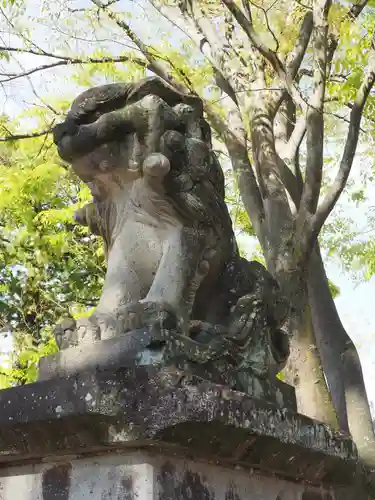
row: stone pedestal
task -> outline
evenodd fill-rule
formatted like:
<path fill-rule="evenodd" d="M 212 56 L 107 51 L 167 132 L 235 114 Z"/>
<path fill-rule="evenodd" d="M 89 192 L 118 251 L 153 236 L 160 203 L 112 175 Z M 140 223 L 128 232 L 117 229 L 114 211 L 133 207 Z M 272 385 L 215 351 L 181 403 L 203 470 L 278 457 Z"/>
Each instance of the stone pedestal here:
<path fill-rule="evenodd" d="M 173 373 L 176 384 L 180 378 L 186 379 L 186 368 L 192 381 L 206 380 L 218 384 L 233 387 L 239 390 L 246 388 L 246 395 L 271 402 L 278 407 L 296 411 L 297 407 L 294 388 L 280 381 L 275 377 L 270 378 L 257 376 L 249 370 L 242 370 L 235 373 L 223 362 L 216 360 L 205 363 L 193 363 L 186 357 L 174 353 L 172 359 L 166 352 L 165 347 L 157 344 L 152 347 L 153 327 L 144 327 L 144 328 L 103 340 L 94 342 L 84 343 L 76 347 L 65 348 L 53 355 L 45 357 L 40 360 L 39 373 L 39 380 L 48 380 L 58 377 L 70 377 L 78 375 L 83 372 L 99 372 L 111 370 L 126 369 L 133 370 L 138 367 L 151 367 L 160 368 L 168 366 L 172 369 L 163 372 L 168 373 L 171 382 Z"/>
<path fill-rule="evenodd" d="M 121 453 L 93 455 L 78 459 L 70 457 L 61 457 L 53 463 L 19 466 L 3 471 L 0 481 L 0 499 L 24 500 L 138 500 L 332 500 L 339 499 L 352 500 L 360 498 L 353 489 L 341 489 L 341 493 L 329 486 L 321 487 L 289 481 L 270 475 L 260 474 L 256 471 L 239 467 L 234 468 L 217 465 L 203 461 L 184 459 L 174 456 L 172 451 L 161 454 L 130 451 L 125 450 Z"/>
<path fill-rule="evenodd" d="M 0 391 L 0 500 L 320 500 L 365 500 L 358 488 L 357 452 L 350 438 L 333 432 L 326 426 L 293 412 L 213 383 L 194 383 L 177 379 L 175 373 L 152 366 L 104 370 L 89 370 L 83 373 L 41 381 L 26 386 Z"/>

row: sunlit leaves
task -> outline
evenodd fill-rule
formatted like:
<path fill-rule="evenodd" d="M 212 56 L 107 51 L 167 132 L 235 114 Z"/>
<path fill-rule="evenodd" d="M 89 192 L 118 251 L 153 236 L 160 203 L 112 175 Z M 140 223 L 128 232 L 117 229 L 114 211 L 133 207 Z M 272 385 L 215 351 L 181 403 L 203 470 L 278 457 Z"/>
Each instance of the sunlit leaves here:
<path fill-rule="evenodd" d="M 348 18 L 343 17 L 345 12 L 346 7 L 337 4 L 333 4 L 330 15 L 331 19 L 331 24 L 339 30 L 340 38 L 340 43 L 333 61 L 333 76 L 328 85 L 329 95 L 340 102 L 345 104 L 352 101 L 362 81 L 364 71 L 367 65 L 367 59 L 371 41 L 371 35 L 373 27 L 373 16 L 368 16 L 361 18 L 361 22 L 354 23 Z"/>
<path fill-rule="evenodd" d="M 15 332 L 25 331 L 37 341 L 42 338 L 44 330 L 49 328 L 57 322 L 61 316 L 70 314 L 69 310 L 80 303 L 86 309 L 94 304 L 100 289 L 104 268 L 103 254 L 99 251 L 100 244 L 97 239 L 87 234 L 87 230 L 73 225 L 73 210 L 89 198 L 87 191 L 57 160 L 56 155 L 50 150 L 43 147 L 43 139 L 18 142 L 16 148 L 7 150 L 7 162 L 0 166 L 1 182 L 0 211 L 0 242 L 2 235 L 0 270 L 0 298 L 2 302 L 1 316 L 9 323 Z"/>
<path fill-rule="evenodd" d="M 334 283 L 329 280 L 328 279 L 328 283 L 331 294 L 334 299 L 338 297 L 340 294 L 340 288 L 334 284 Z"/>
<path fill-rule="evenodd" d="M 24 333 L 16 335 L 14 339 L 14 349 L 10 355 L 8 363 L 4 364 L 0 367 L 0 389 L 8 388 L 13 386 L 35 382 L 38 375 L 38 365 L 40 358 L 57 352 L 57 346 L 50 331 L 43 337 L 43 342 L 36 344 L 32 336 Z"/>

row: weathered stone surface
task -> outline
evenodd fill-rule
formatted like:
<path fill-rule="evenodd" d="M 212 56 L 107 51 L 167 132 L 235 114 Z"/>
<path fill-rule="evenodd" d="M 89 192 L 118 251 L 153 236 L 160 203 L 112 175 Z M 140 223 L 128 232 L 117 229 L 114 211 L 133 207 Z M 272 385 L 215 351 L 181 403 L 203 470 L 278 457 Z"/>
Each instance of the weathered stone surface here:
<path fill-rule="evenodd" d="M 179 458 L 170 453 L 165 455 L 147 452 L 124 451 L 120 453 L 94 456 L 78 459 L 72 456 L 60 457 L 58 460 L 36 465 L 27 465 L 0 469 L 0 500 L 169 500 L 354 500 L 368 500 L 359 491 L 352 487 L 333 487 L 328 485 L 316 487 L 305 483 L 297 483 L 266 474 L 261 475 L 254 471 L 239 467 L 235 468 L 210 464 L 200 461 Z"/>
<path fill-rule="evenodd" d="M 158 343 L 153 342 L 153 332 L 151 328 L 144 328 L 132 332 L 96 342 L 83 343 L 76 347 L 64 349 L 56 354 L 45 357 L 40 360 L 39 373 L 39 380 L 45 380 L 57 377 L 77 375 L 85 371 L 96 371 L 115 370 L 119 368 L 135 368 L 139 366 L 173 367 L 181 371 L 180 378 L 185 379 L 189 377 L 200 381 L 205 380 L 225 385 L 229 388 L 244 392 L 249 396 L 268 401 L 281 408 L 287 408 L 296 412 L 296 401 L 294 388 L 276 379 L 272 380 L 256 376 L 251 370 L 241 370 L 223 356 L 217 360 L 211 351 L 211 361 L 198 363 L 190 361 L 192 356 L 183 340 L 177 343 L 177 339 L 182 338 L 176 333 L 174 337 L 175 341 L 163 346 Z M 219 350 L 217 357 L 223 352 Z"/>
<path fill-rule="evenodd" d="M 83 454 L 97 450 L 128 447 L 157 447 L 162 450 L 172 450 L 179 455 L 193 453 L 195 459 L 212 457 L 215 461 L 273 472 L 282 476 L 318 484 L 349 484 L 354 480 L 357 462 L 357 452 L 350 438 L 333 432 L 324 425 L 292 412 L 281 410 L 266 402 L 250 398 L 241 393 L 230 391 L 218 385 L 203 383 L 187 384 L 175 387 L 177 374 L 149 366 L 110 372 L 97 372 L 40 382 L 0 392 L 0 463 L 4 464 L 31 459 L 35 462 L 48 456 L 63 453 Z"/>
<path fill-rule="evenodd" d="M 289 340 L 281 329 L 288 312 L 288 304 L 275 281 L 263 266 L 240 257 L 229 213 L 225 201 L 223 171 L 212 149 L 210 129 L 203 117 L 203 105 L 199 98 L 178 92 L 160 78 L 152 77 L 133 83 L 118 83 L 90 89 L 82 94 L 74 101 L 65 121 L 54 128 L 54 139 L 61 157 L 70 164 L 75 172 L 91 189 L 93 201 L 77 212 L 75 220 L 103 238 L 108 262 L 104 287 L 97 308 L 89 319 L 82 320 L 72 327 L 72 323 L 60 325 L 56 330 L 56 340 L 61 347 L 108 338 L 136 329 L 146 327 L 152 328 L 154 338 L 183 347 L 191 362 L 212 362 L 211 370 L 219 370 L 218 358 L 231 357 L 233 366 L 262 378 L 273 377 L 286 363 L 289 353 Z M 225 363 L 225 371 L 232 365 Z"/>

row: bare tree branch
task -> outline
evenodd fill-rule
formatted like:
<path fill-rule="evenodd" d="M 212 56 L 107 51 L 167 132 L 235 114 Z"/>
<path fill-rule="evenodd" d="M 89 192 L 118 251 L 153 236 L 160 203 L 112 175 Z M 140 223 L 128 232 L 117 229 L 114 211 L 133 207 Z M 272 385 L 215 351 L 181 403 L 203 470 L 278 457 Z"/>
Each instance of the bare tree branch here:
<path fill-rule="evenodd" d="M 284 164 L 277 155 L 275 147 L 275 139 L 273 127 L 273 119 L 268 107 L 269 101 L 267 93 L 261 92 L 258 98 L 250 95 L 244 109 L 250 109 L 250 122 L 252 153 L 256 171 L 258 183 L 264 207 L 266 220 L 274 220 L 276 216 L 284 221 L 291 221 L 293 207 L 290 203 L 288 195 L 290 184 L 287 185 L 282 182 L 286 179 L 285 173 Z M 285 235 L 283 231 L 275 233 L 269 230 L 269 226 L 263 228 L 266 235 L 266 246 L 263 247 L 266 255 L 271 251 L 271 247 L 277 248 L 281 238 Z M 254 87 L 258 88 L 266 86 L 266 78 L 265 71 L 266 61 L 259 55 L 259 61 L 256 68 L 255 79 L 253 83 Z"/>
<path fill-rule="evenodd" d="M 251 4 L 256 8 L 262 12 L 264 16 L 266 25 L 268 30 L 272 37 L 275 43 L 275 51 L 277 52 L 279 49 L 279 42 L 276 36 L 271 27 L 268 17 L 268 12 L 271 8 L 266 9 L 260 5 L 259 5 L 253 1 L 251 1 Z"/>
<path fill-rule="evenodd" d="M 232 126 L 229 128 L 227 124 L 215 111 L 213 107 L 207 104 L 205 108 L 208 120 L 225 144 L 231 160 L 233 170 L 236 176 L 243 203 L 251 219 L 254 230 L 260 240 L 264 232 L 261 227 L 264 220 L 264 209 L 262 200 L 256 178 L 249 158 L 246 133 L 244 129 L 242 119 L 237 108 L 233 105 L 232 113 L 230 115 Z M 266 244 L 263 240 L 260 244 Z"/>
<path fill-rule="evenodd" d="M 285 101 L 284 99 L 274 120 L 275 147 L 278 154 L 278 169 L 282 180 L 290 196 L 295 207 L 291 206 L 294 216 L 299 208 L 303 187 L 303 181 L 302 174 L 299 167 L 299 148 L 303 139 L 303 135 L 299 137 L 301 117 L 296 120 L 296 107 L 290 96 L 286 93 Z"/>
<path fill-rule="evenodd" d="M 45 107 L 51 111 L 55 116 L 62 115 L 63 113 L 58 111 L 50 104 L 43 99 L 39 94 L 35 88 L 35 87 L 30 77 L 28 76 L 26 77 L 28 81 L 32 91 L 34 95 L 43 105 Z"/>
<path fill-rule="evenodd" d="M 185 19 L 192 20 L 196 29 L 209 43 L 211 50 L 214 49 L 216 53 L 218 48 L 223 48 L 223 45 L 221 37 L 216 27 L 212 23 L 209 18 L 206 14 L 202 9 L 198 2 L 196 2 L 193 0 L 187 0 L 189 1 L 179 3 L 179 8 Z"/>
<path fill-rule="evenodd" d="M 287 163 L 294 162 L 300 146 L 302 142 L 306 132 L 306 120 L 305 115 L 300 115 L 297 120 L 295 126 L 287 144 L 280 153 L 280 155 Z"/>
<path fill-rule="evenodd" d="M 242 55 L 236 51 L 235 46 L 218 35 L 216 27 L 210 22 L 209 18 L 201 8 L 198 2 L 190 1 L 179 4 L 179 8 L 184 20 L 184 30 L 190 25 L 189 33 L 193 38 L 200 37 L 198 45 L 202 53 L 210 63 L 213 69 L 216 84 L 224 94 L 228 95 L 237 106 L 238 104 L 237 93 L 238 87 L 238 76 L 242 69 L 246 68 L 247 64 L 244 60 Z M 229 11 L 228 13 L 230 17 L 224 15 L 224 32 L 233 34 L 234 28 L 233 19 Z M 228 48 L 236 53 L 236 57 L 232 57 L 228 56 Z"/>
<path fill-rule="evenodd" d="M 9 142 L 21 140 L 26 139 L 41 137 L 51 133 L 53 125 L 52 124 L 49 128 L 38 132 L 35 132 L 27 134 L 12 134 L 11 132 L 7 130 L 7 132 L 9 135 L 4 137 L 0 137 L 0 142 Z M 4 125 L 0 125 L 0 127 L 5 128 Z"/>
<path fill-rule="evenodd" d="M 262 143 L 262 150 L 267 149 L 271 155 L 266 161 L 264 157 L 261 166 L 258 160 L 256 163 L 258 170 L 258 181 L 260 185 L 264 184 L 263 191 L 270 189 L 274 194 L 275 192 L 280 199 L 279 209 L 286 200 L 283 193 L 284 188 L 289 195 L 295 207 L 298 207 L 300 198 L 301 186 L 301 175 L 297 163 L 293 173 L 289 167 L 276 153 L 270 141 L 274 141 L 274 137 L 268 136 L 268 146 L 265 147 L 258 134 L 258 140 L 253 140 L 254 154 L 257 156 L 256 152 Z M 292 85 L 292 81 L 299 68 L 307 47 L 311 35 L 312 25 L 312 14 L 308 13 L 305 17 L 301 29 L 301 33 L 286 69 L 282 65 L 283 63 L 278 58 L 277 54 L 273 52 L 272 57 L 277 60 L 278 67 L 273 66 L 285 86 L 291 89 Z M 242 16 L 240 11 L 231 5 L 231 8 L 227 5 L 232 14 L 247 33 L 251 42 L 268 61 L 269 59 L 267 54 L 262 53 L 259 40 L 256 40 L 254 45 L 254 33 L 249 32 L 250 29 L 248 25 L 252 23 Z M 267 108 L 269 111 L 271 121 L 287 93 L 285 90 L 272 89 L 273 94 L 267 100 Z M 279 130 L 279 135 L 288 138 L 293 127 L 291 127 L 289 121 L 292 118 L 289 112 L 287 117 L 279 117 L 279 121 L 285 130 Z M 303 108 L 307 109 L 307 104 L 301 99 L 297 90 L 291 92 Z M 289 105 L 288 112 L 292 109 Z"/>
<path fill-rule="evenodd" d="M 276 53 L 276 52 L 269 48 L 261 39 L 261 38 L 254 28 L 251 20 L 249 20 L 233 0 L 222 0 L 223 3 L 228 9 L 247 35 L 252 44 L 271 65 L 278 75 L 284 74 L 285 70 L 282 62 Z"/>
<path fill-rule="evenodd" d="M 287 73 L 292 80 L 296 78 L 297 74 L 306 52 L 310 39 L 313 27 L 313 17 L 312 12 L 308 12 L 305 16 L 302 23 L 299 36 L 296 41 L 294 46 L 289 55 L 287 62 Z M 282 89 L 274 95 L 270 109 L 273 116 L 275 116 L 281 104 L 285 98 L 287 93 L 286 89 Z"/>
<path fill-rule="evenodd" d="M 296 3 L 307 10 L 312 11 L 312 7 L 309 6 L 305 4 L 299 0 L 294 0 Z"/>
<path fill-rule="evenodd" d="M 278 171 L 281 179 L 294 205 L 293 210 L 295 214 L 299 207 L 300 203 L 302 189 L 302 185 L 299 174 L 301 172 L 293 165 L 294 173 L 289 166 L 279 155 L 277 159 Z"/>
<path fill-rule="evenodd" d="M 294 48 L 291 53 L 293 54 L 287 66 L 288 72 L 291 78 L 296 78 L 301 65 L 309 43 L 313 27 L 313 17 L 312 8 L 305 16 L 301 28 L 300 35 Z M 331 33 L 328 37 L 328 55 L 327 60 L 329 65 L 330 65 L 339 42 L 339 38 L 338 33 Z M 356 4 L 352 5 L 348 12 L 346 17 L 349 17 L 352 21 L 356 20 L 368 2 L 368 0 L 362 0 Z M 285 94 L 285 93 L 279 96 L 275 106 L 275 114 Z M 330 72 L 327 71 L 328 76 Z"/>
<path fill-rule="evenodd" d="M 348 12 L 346 17 L 354 21 L 358 18 L 361 13 L 366 6 L 370 0 L 359 0 L 358 2 L 352 5 Z M 332 60 L 339 43 L 339 36 L 338 32 L 333 32 L 329 35 L 328 42 L 328 64 L 331 65 Z"/>
<path fill-rule="evenodd" d="M 57 61 L 53 63 L 41 65 L 30 69 L 20 73 L 12 75 L 6 78 L 0 79 L 0 83 L 6 83 L 21 78 L 30 76 L 35 73 L 54 68 L 61 66 L 74 65 L 97 64 L 114 63 L 129 62 L 133 62 L 142 67 L 147 68 L 149 67 L 149 63 L 145 60 L 140 58 L 135 58 L 128 56 L 111 57 L 95 58 L 91 58 L 83 59 L 72 57 L 65 57 L 62 59 L 58 56 L 49 56 L 51 57 L 55 57 L 62 60 Z"/>
<path fill-rule="evenodd" d="M 306 52 L 310 39 L 313 28 L 313 16 L 312 12 L 307 12 L 303 20 L 301 27 L 299 36 L 291 53 L 288 59 L 287 64 L 287 70 L 291 78 L 293 79 L 295 78 L 300 67 Z"/>
<path fill-rule="evenodd" d="M 158 60 L 145 44 L 131 28 L 128 24 L 124 21 L 114 12 L 107 8 L 108 6 L 100 0 L 91 0 L 93 4 L 97 6 L 99 9 L 107 14 L 108 18 L 115 22 L 124 32 L 129 38 L 139 49 L 149 63 L 149 69 L 156 75 L 163 79 L 182 92 L 186 92 L 187 89 L 174 78 Z"/>
<path fill-rule="evenodd" d="M 9 46 L 0 46 L 0 52 L 7 52 L 26 53 L 31 54 L 36 56 L 49 57 L 57 59 L 66 60 L 71 58 L 68 56 L 59 55 L 46 51 L 39 47 L 35 49 L 19 47 Z"/>
<path fill-rule="evenodd" d="M 373 117 L 367 116 L 369 115 L 364 113 L 363 112 L 362 117 L 372 123 L 375 123 L 375 118 Z M 354 104 L 352 103 L 347 103 L 344 105 L 350 109 L 353 109 Z M 350 123 L 350 120 L 347 121 Z M 363 129 L 360 130 L 363 131 Z"/>
<path fill-rule="evenodd" d="M 369 61 L 366 75 L 356 95 L 350 115 L 350 123 L 344 150 L 337 175 L 334 181 L 322 202 L 318 207 L 312 222 L 314 234 L 318 235 L 325 221 L 335 205 L 346 184 L 349 175 L 351 170 L 358 143 L 361 121 L 364 107 L 371 90 L 375 82 L 375 29 L 372 41 L 372 48 L 369 55 Z"/>
<path fill-rule="evenodd" d="M 314 3 L 313 13 L 314 23 L 314 36 L 313 53 L 314 59 L 313 74 L 314 72 L 313 83 L 314 90 L 309 102 L 309 107 L 306 118 L 307 128 L 307 146 L 306 177 L 300 204 L 300 217 L 306 217 L 306 211 L 310 214 L 314 214 L 318 203 L 322 180 L 323 162 L 324 138 L 324 119 L 323 112 L 326 83 L 327 61 L 328 14 L 331 4 L 331 0 L 316 0 Z"/>
<path fill-rule="evenodd" d="M 163 3 L 158 3 L 154 0 L 148 0 L 149 4 L 173 26 L 179 30 L 197 46 L 205 58 L 210 64 L 215 75 L 216 83 L 220 89 L 232 99 L 236 104 L 236 94 L 228 78 L 223 73 L 219 66 L 218 62 L 215 58 L 211 48 L 214 42 L 211 38 L 209 41 L 209 35 L 204 33 L 201 26 L 192 20 L 187 14 L 187 9 L 181 5 L 177 7 Z M 193 19 L 194 15 L 192 11 L 190 15 Z M 219 51 L 222 52 L 222 44 Z M 176 19 L 182 16 L 182 19 Z"/>
<path fill-rule="evenodd" d="M 296 108 L 295 104 L 288 94 L 285 99 L 281 104 L 277 114 L 274 120 L 274 132 L 277 150 L 283 147 L 288 141 L 295 126 L 296 116 Z"/>
<path fill-rule="evenodd" d="M 299 121 L 299 125 L 298 130 L 294 136 L 293 133 L 289 141 L 294 141 L 289 144 L 290 152 L 297 151 L 300 144 L 298 138 L 302 141 L 304 137 L 306 132 L 307 122 L 307 117 L 305 113 L 304 113 L 302 118 Z M 327 66 L 331 67 L 330 66 L 335 52 L 339 42 L 339 37 L 337 33 L 335 34 L 331 33 L 328 37 L 327 58 Z M 368 0 L 361 0 L 360 2 L 352 6 L 349 10 L 346 17 L 348 17 L 354 21 L 356 20 L 368 2 Z M 326 78 L 328 78 L 330 74 L 330 69 L 326 68 Z M 294 70 L 296 75 L 299 69 L 299 66 L 295 66 Z M 297 150 L 294 149 L 294 144 L 298 144 Z M 300 63 L 303 61 L 303 55 L 300 59 Z M 305 39 L 307 41 L 307 34 Z M 307 42 L 305 51 L 307 49 Z"/>
<path fill-rule="evenodd" d="M 332 71 L 330 75 L 327 74 L 327 81 L 329 81 L 341 83 L 346 80 L 347 80 L 350 75 L 350 72 L 346 74 L 342 73 L 332 73 Z M 311 69 L 305 68 L 301 68 L 298 73 L 298 75 L 301 79 L 302 76 L 306 76 L 313 77 L 313 72 Z"/>
<path fill-rule="evenodd" d="M 302 194 L 303 182 L 302 175 L 298 166 L 298 152 L 306 132 L 306 119 L 304 115 L 300 115 L 296 122 L 295 126 L 288 142 L 279 151 L 279 155 L 285 164 L 282 167 L 284 171 L 287 164 L 296 178 L 300 191 L 299 198 Z M 296 191 L 295 187 L 291 188 L 291 179 L 288 174 L 288 184 L 287 188 L 292 197 L 293 201 L 295 202 L 297 198 L 293 195 Z M 324 115 L 331 115 L 350 124 L 350 120 L 337 114 L 326 111 L 324 111 Z M 352 108 L 354 104 L 348 104 L 348 107 Z M 365 133 L 366 131 L 360 128 L 361 132 Z M 300 198 L 296 205 L 296 206 L 300 204 Z M 372 120 L 371 119 L 362 115 L 367 119 Z M 375 122 L 375 118 L 371 121 Z"/>
<path fill-rule="evenodd" d="M 250 22 L 252 22 L 252 17 L 250 5 L 250 1 L 248 0 L 242 0 L 242 6 L 245 12 L 245 14 Z"/>
<path fill-rule="evenodd" d="M 243 12 L 236 4 L 233 0 L 221 0 L 230 11 L 238 23 L 247 35 L 250 41 L 254 47 L 271 65 L 277 75 L 286 87 L 289 93 L 295 102 L 295 103 L 300 105 L 303 110 L 306 106 L 306 103 L 290 77 L 283 63 L 276 52 L 271 49 L 264 43 L 259 35 L 255 30 L 251 21 L 247 18 Z"/>
<path fill-rule="evenodd" d="M 288 180 L 288 191 L 297 210 L 299 207 L 303 184 L 302 175 L 299 167 L 298 156 L 300 146 L 305 134 L 305 124 L 301 123 L 301 118 L 296 122 L 296 108 L 295 104 L 285 89 L 275 93 L 273 97 L 273 103 L 271 107 L 271 113 L 275 117 L 274 124 L 275 132 L 284 137 L 283 141 L 276 142 L 276 149 L 283 161 L 279 163 L 279 170 L 283 180 Z M 287 59 L 287 71 L 291 79 L 295 79 L 303 60 L 310 41 L 313 25 L 313 13 L 310 11 L 305 14 L 301 27 L 299 35 Z M 286 173 L 286 169 L 291 169 L 291 175 Z M 301 126 L 304 128 L 301 132 Z"/>
<path fill-rule="evenodd" d="M 148 68 L 149 64 L 146 60 L 129 56 L 94 58 L 80 59 L 51 53 L 43 51 L 39 52 L 29 49 L 10 47 L 10 51 L 15 52 L 24 52 L 59 59 L 57 62 L 39 66 L 30 70 L 25 71 L 16 75 L 6 80 L 0 80 L 1 83 L 23 77 L 29 78 L 30 75 L 34 73 L 59 66 L 86 64 L 99 64 L 125 62 L 134 62 L 142 67 Z M 0 142 L 8 142 L 25 139 L 40 137 L 50 133 L 52 129 L 52 124 L 50 128 L 40 131 L 24 134 L 14 134 L 12 133 L 2 125 L 1 125 L 6 131 L 8 135 L 0 138 Z M 54 114 L 58 114 L 53 108 L 42 100 L 42 101 Z M 35 94 L 41 101 L 41 98 L 36 93 L 31 82 L 30 83 Z M 0 48 L 0 50 L 5 50 L 5 48 Z"/>
<path fill-rule="evenodd" d="M 305 6 L 309 11 L 305 16 L 301 28 L 300 35 L 295 47 L 291 53 L 293 54 L 288 66 L 288 71 L 291 77 L 295 78 L 303 59 L 308 46 L 313 27 L 313 17 L 312 8 Z M 346 17 L 348 17 L 353 21 L 355 21 L 361 13 L 369 0 L 361 0 L 357 3 L 352 5 L 348 12 Z M 336 49 L 338 45 L 339 41 L 338 33 L 331 33 L 328 38 L 328 64 L 331 63 Z"/>
<path fill-rule="evenodd" d="M 284 142 L 287 143 L 290 138 L 295 126 L 296 105 L 288 94 L 285 88 L 280 91 L 274 93 L 270 107 L 271 114 L 274 118 L 275 133 L 284 137 Z M 291 51 L 287 60 L 287 70 L 291 79 L 295 79 L 306 52 L 310 39 L 313 27 L 313 17 L 312 12 L 308 12 L 305 16 L 302 23 L 299 35 L 295 43 L 293 50 Z M 294 136 L 292 144 L 298 147 L 289 156 L 294 159 L 299 149 L 300 142 L 296 141 Z M 280 144 L 282 144 L 281 150 L 284 151 L 286 147 L 281 143 L 276 144 L 278 151 Z M 285 109 L 280 109 L 281 106 Z M 286 116 L 283 118 L 284 113 Z M 298 164 L 294 162 L 296 166 Z M 296 168 L 294 173 L 296 174 Z"/>
<path fill-rule="evenodd" d="M 232 127 L 228 127 L 228 123 L 221 118 L 212 105 L 204 100 L 204 109 L 211 125 L 226 146 L 239 187 L 244 205 L 251 218 L 254 229 L 260 239 L 265 232 L 260 229 L 264 219 L 264 209 L 257 181 L 250 161 L 246 133 L 237 103 L 237 93 L 232 86 L 233 71 L 228 73 L 223 66 L 223 40 L 218 39 L 217 35 L 207 21 L 202 26 L 202 13 L 197 4 L 191 2 L 179 6 L 179 8 L 149 0 L 150 4 L 173 25 L 181 31 L 194 42 L 211 65 L 215 75 L 217 85 L 230 99 L 227 105 Z M 231 37 L 231 22 L 226 27 L 226 36 Z M 243 60 L 242 64 L 247 64 Z"/>

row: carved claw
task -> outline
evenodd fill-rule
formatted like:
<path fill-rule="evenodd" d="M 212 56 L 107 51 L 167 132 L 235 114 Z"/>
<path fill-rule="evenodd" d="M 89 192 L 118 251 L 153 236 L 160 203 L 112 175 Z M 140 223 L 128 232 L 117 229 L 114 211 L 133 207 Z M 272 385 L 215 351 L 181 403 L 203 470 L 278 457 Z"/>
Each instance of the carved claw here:
<path fill-rule="evenodd" d="M 75 320 L 72 318 L 66 318 L 59 324 L 55 326 L 53 332 L 55 339 L 56 343 L 60 350 L 64 349 L 78 345 L 78 339 Z"/>
<path fill-rule="evenodd" d="M 164 302 L 138 301 L 139 302 L 123 306 L 119 314 L 123 317 L 124 325 L 124 332 L 129 331 L 147 326 L 151 326 L 155 328 L 155 330 L 178 330 L 179 326 L 179 321 L 176 313 L 168 303 Z"/>
<path fill-rule="evenodd" d="M 232 340 L 237 349 L 235 356 L 238 360 L 238 364 L 245 369 L 249 369 L 259 376 L 263 377 L 271 374 L 275 375 L 284 368 L 289 356 L 289 343 L 287 335 L 280 329 L 275 328 L 275 317 L 269 317 L 270 311 L 268 306 L 264 301 L 259 299 L 259 294 L 256 293 L 243 296 L 239 299 L 232 313 L 228 334 L 228 338 Z"/>
<path fill-rule="evenodd" d="M 76 321 L 72 318 L 66 318 L 59 324 L 55 326 L 54 331 L 55 340 L 60 350 L 76 346 L 82 342 L 88 342 L 90 343 L 96 340 L 100 340 L 100 329 L 92 318 L 81 318 Z"/>
<path fill-rule="evenodd" d="M 249 294 L 240 298 L 235 306 L 230 318 L 230 323 L 228 337 L 241 344 L 245 344 L 256 328 L 265 326 L 265 307 L 263 303 L 256 294 Z"/>
<path fill-rule="evenodd" d="M 101 339 L 101 333 L 100 328 L 95 321 L 95 317 L 91 316 L 90 318 L 82 318 L 78 319 L 76 324 L 78 343 L 91 343 L 94 341 Z"/>

